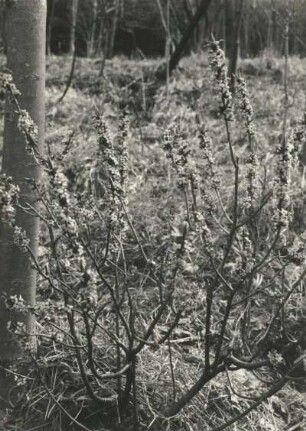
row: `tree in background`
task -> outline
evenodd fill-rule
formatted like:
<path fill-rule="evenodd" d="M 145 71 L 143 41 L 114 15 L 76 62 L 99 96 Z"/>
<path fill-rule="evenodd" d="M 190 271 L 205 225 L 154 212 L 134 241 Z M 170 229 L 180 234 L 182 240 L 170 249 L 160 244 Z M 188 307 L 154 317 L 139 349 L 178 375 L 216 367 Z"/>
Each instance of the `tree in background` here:
<path fill-rule="evenodd" d="M 21 130 L 34 129 L 27 111 L 38 127 L 36 146 L 41 147 L 44 137 L 45 57 L 46 11 L 46 0 L 18 0 L 18 2 L 7 2 L 6 19 L 7 65 L 12 74 L 13 80 L 21 94 L 19 100 L 19 106 L 12 102 L 12 94 L 8 94 L 5 118 L 2 172 L 12 178 L 13 183 L 19 187 L 19 202 L 22 207 L 29 205 L 35 207 L 36 196 L 31 179 L 38 181 L 40 177 L 40 171 L 32 154 L 27 150 L 26 139 Z M 0 229 L 0 298 L 0 364 L 5 366 L 12 364 L 23 355 L 22 346 L 15 341 L 6 327 L 11 319 L 17 325 L 19 320 L 24 319 L 28 333 L 33 333 L 36 324 L 33 317 L 29 312 L 24 318 L 8 311 L 3 297 L 12 295 L 21 296 L 26 304 L 35 304 L 36 272 L 32 267 L 29 256 L 23 252 L 21 248 L 14 243 L 14 228 L 1 220 Z M 15 224 L 26 234 L 33 256 L 37 256 L 39 229 L 38 219 L 19 208 L 16 211 Z M 0 374 L 0 411 L 4 408 L 3 402 L 7 397 L 10 387 L 10 380 L 1 369 Z"/>
<path fill-rule="evenodd" d="M 90 36 L 87 45 L 87 56 L 92 57 L 94 54 L 95 50 L 96 30 L 97 26 L 98 6 L 98 2 L 97 0 L 93 0 L 92 9 L 92 23 L 91 27 Z"/>
<path fill-rule="evenodd" d="M 102 5 L 101 1 L 95 0 L 89 0 L 85 2 L 83 1 L 79 2 L 79 7 L 80 13 L 78 14 L 77 25 L 77 39 L 84 40 L 85 49 L 86 53 L 86 57 L 92 57 L 96 54 L 97 48 L 97 43 L 98 37 L 97 33 L 99 30 L 99 24 L 103 26 L 102 22 L 103 20 L 101 10 Z"/>
<path fill-rule="evenodd" d="M 54 53 L 72 52 L 73 41 L 77 35 L 78 54 L 89 56 L 94 54 L 109 58 L 120 52 L 126 55 L 131 55 L 134 49 L 141 49 L 145 55 L 164 55 L 164 47 L 167 39 L 161 19 L 158 2 L 150 0 L 82 0 L 48 0 L 48 32 L 49 40 L 53 28 L 51 40 L 47 44 L 52 47 Z M 241 17 L 240 40 L 240 51 L 242 56 L 255 56 L 266 50 L 278 55 L 282 55 L 283 46 L 281 17 L 289 11 L 292 17 L 289 33 L 289 54 L 306 55 L 306 2 L 302 0 L 245 0 L 245 7 Z M 231 41 L 235 36 L 239 5 L 235 0 L 214 0 L 211 4 L 207 13 L 202 14 L 184 48 L 184 52 L 201 49 L 212 33 L 217 40 L 224 40 L 225 49 L 230 57 L 231 47 Z M 169 0 L 169 26 L 171 30 L 171 39 L 177 47 L 201 4 L 201 0 Z M 150 49 L 151 40 L 144 35 L 144 31 L 150 33 L 155 41 L 155 50 Z M 78 2 L 77 20 L 73 26 L 75 7 Z M 167 0 L 159 0 L 161 7 L 166 10 Z"/>
<path fill-rule="evenodd" d="M 117 29 L 119 17 L 121 2 L 121 0 L 114 0 L 113 5 L 112 17 L 111 22 L 109 40 L 108 48 L 107 53 L 107 58 L 111 58 L 113 56 L 114 52 L 115 40 Z"/>
<path fill-rule="evenodd" d="M 231 82 L 231 90 L 234 91 L 235 85 L 235 76 L 237 71 L 238 61 L 240 53 L 240 39 L 241 27 L 243 16 L 243 12 L 244 0 L 236 0 L 232 3 L 232 7 L 234 7 L 233 19 L 231 21 L 232 29 L 231 33 L 231 37 L 229 49 L 229 62 L 228 71 Z"/>
<path fill-rule="evenodd" d="M 5 52 L 5 40 L 4 29 L 5 15 L 4 0 L 0 0 L 0 52 Z"/>
<path fill-rule="evenodd" d="M 52 32 L 54 16 L 55 12 L 56 0 L 50 0 L 52 1 L 48 2 L 47 16 L 48 20 L 47 20 L 46 45 L 46 51 L 49 56 L 51 53 L 51 48 Z"/>
<path fill-rule="evenodd" d="M 78 6 L 79 0 L 71 0 L 71 25 L 70 34 L 69 49 L 70 55 L 74 55 L 75 50 L 75 46 L 76 32 L 77 24 Z"/>
<path fill-rule="evenodd" d="M 195 12 L 186 29 L 180 41 L 177 45 L 173 53 L 170 58 L 169 65 L 167 65 L 167 70 L 163 70 L 162 72 L 158 74 L 158 77 L 163 80 L 166 79 L 167 73 L 171 74 L 178 64 L 185 50 L 187 45 L 191 38 L 201 19 L 208 11 L 209 5 L 210 7 L 211 0 L 202 0 Z"/>

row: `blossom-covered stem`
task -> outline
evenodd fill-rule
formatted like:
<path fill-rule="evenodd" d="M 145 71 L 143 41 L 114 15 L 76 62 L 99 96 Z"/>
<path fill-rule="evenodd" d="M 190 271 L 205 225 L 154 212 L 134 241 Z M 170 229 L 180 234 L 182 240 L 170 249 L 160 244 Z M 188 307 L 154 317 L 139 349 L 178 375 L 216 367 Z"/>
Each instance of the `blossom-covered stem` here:
<path fill-rule="evenodd" d="M 233 100 L 229 85 L 228 72 L 226 61 L 224 53 L 220 47 L 219 42 L 214 40 L 210 43 L 209 56 L 209 61 L 210 67 L 213 73 L 214 85 L 215 91 L 218 96 L 220 113 L 226 121 L 233 121 L 234 117 L 233 110 Z"/>
<path fill-rule="evenodd" d="M 247 133 L 249 145 L 249 149 L 250 153 L 254 153 L 254 148 L 255 128 L 253 120 L 254 115 L 252 106 L 250 101 L 246 83 L 242 77 L 238 77 L 237 80 L 236 96 L 240 102 L 239 107 L 241 111 L 245 121 L 245 128 Z"/>
<path fill-rule="evenodd" d="M 233 226 L 232 231 L 234 232 L 236 228 L 235 226 L 237 222 L 238 192 L 238 172 L 239 168 L 238 164 L 238 160 L 235 155 L 233 145 L 230 129 L 230 122 L 234 121 L 233 104 L 233 100 L 229 85 L 226 61 L 224 53 L 221 49 L 218 42 L 214 40 L 210 43 L 209 60 L 210 67 L 213 73 L 216 94 L 218 94 L 219 100 L 220 113 L 224 119 L 228 144 L 232 163 L 235 171 L 234 201 L 233 220 Z"/>

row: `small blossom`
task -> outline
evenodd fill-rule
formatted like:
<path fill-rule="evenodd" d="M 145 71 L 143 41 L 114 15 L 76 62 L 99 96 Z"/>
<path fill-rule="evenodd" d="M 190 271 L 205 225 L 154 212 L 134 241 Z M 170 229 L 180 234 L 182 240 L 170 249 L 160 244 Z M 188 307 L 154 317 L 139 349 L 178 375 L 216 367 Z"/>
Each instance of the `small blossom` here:
<path fill-rule="evenodd" d="M 78 231 L 78 227 L 76 221 L 70 216 L 69 216 L 65 218 L 65 230 L 71 235 L 77 235 Z"/>
<path fill-rule="evenodd" d="M 284 365 L 285 363 L 285 361 L 282 355 L 275 350 L 271 350 L 268 354 L 269 361 L 270 361 L 272 365 L 277 366 Z"/>

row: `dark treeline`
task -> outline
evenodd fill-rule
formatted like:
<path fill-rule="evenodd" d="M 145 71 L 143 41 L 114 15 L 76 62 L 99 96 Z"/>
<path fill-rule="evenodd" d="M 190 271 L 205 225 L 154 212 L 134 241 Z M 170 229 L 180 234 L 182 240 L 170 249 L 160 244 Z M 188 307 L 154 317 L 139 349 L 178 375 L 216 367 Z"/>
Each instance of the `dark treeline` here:
<path fill-rule="evenodd" d="M 167 43 L 172 53 L 203 0 L 48 0 L 47 41 L 47 52 L 57 54 L 72 53 L 75 47 L 77 55 L 82 56 L 111 58 L 114 54 L 154 56 L 164 55 Z M 289 25 L 289 54 L 306 56 L 306 2 L 302 0 L 214 0 L 194 30 L 193 36 L 186 47 L 186 52 L 201 49 L 212 34 L 218 39 L 224 40 L 224 47 L 228 55 L 236 43 L 242 57 L 255 57 L 266 49 L 277 55 L 282 55 L 284 47 L 283 29 L 287 21 Z M 1 12 L 1 35 L 6 17 Z M 2 49 L 5 43 L 2 36 Z M 3 5 L 5 0 L 0 0 Z"/>

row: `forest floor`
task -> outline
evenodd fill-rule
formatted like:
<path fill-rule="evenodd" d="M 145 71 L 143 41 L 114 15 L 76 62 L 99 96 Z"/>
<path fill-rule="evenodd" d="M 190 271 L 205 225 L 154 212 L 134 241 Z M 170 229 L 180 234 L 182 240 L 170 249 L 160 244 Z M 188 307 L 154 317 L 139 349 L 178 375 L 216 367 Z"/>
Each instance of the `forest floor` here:
<path fill-rule="evenodd" d="M 230 171 L 227 167 L 228 157 L 223 128 L 218 115 L 218 104 L 215 100 L 212 81 L 206 54 L 195 54 L 183 59 L 167 85 L 159 86 L 155 83 L 154 74 L 160 63 L 156 60 L 129 60 L 125 58 L 115 58 L 105 63 L 103 75 L 99 76 L 101 64 L 98 60 L 78 58 L 71 87 L 62 102 L 57 102 L 63 91 L 70 72 L 71 57 L 49 57 L 47 61 L 46 138 L 48 144 L 56 149 L 70 132 L 74 131 L 73 146 L 65 162 L 65 170 L 68 176 L 73 179 L 73 186 L 79 191 L 86 187 L 86 182 L 90 174 L 97 141 L 92 119 L 96 110 L 102 113 L 109 124 L 112 132 L 116 131 L 120 110 L 125 109 L 129 110 L 131 134 L 128 139 L 129 151 L 129 210 L 138 226 L 145 224 L 143 231 L 147 237 L 153 237 L 167 214 L 179 218 L 177 190 L 173 184 L 172 172 L 163 150 L 163 135 L 170 125 L 179 126 L 181 132 L 196 155 L 198 142 L 198 121 L 202 122 L 211 134 L 215 156 L 223 169 L 220 174 L 225 185 Z M 239 73 L 245 77 L 254 111 L 259 158 L 269 172 L 269 165 L 273 157 L 273 150 L 279 142 L 283 129 L 284 101 L 284 59 L 264 55 L 259 58 L 241 60 Z M 207 431 L 214 424 L 221 424 L 234 415 L 239 415 L 251 402 L 237 394 L 252 394 L 259 389 L 258 381 L 251 372 L 241 370 L 233 374 L 232 383 L 235 393 L 228 385 L 226 376 L 221 375 L 212 381 L 183 412 L 176 426 L 191 431 Z M 292 384 L 288 385 L 247 416 L 227 429 L 234 431 L 304 431 L 306 427 L 306 394 Z M 174 354 L 181 388 L 189 387 L 202 364 L 201 350 L 195 336 L 196 327 L 202 324 L 197 315 L 198 311 L 194 306 L 203 300 L 201 291 L 195 288 L 192 293 L 186 291 L 181 298 L 189 312 L 173 336 L 180 346 Z M 156 406 L 146 405 L 148 417 L 156 407 L 165 402 L 164 394 L 158 392 L 163 384 L 168 386 L 170 392 L 169 374 L 164 365 L 167 361 L 168 349 L 165 345 L 157 351 L 147 351 L 139 365 L 148 391 L 155 392 Z M 293 127 L 305 111 L 306 82 L 305 78 L 306 60 L 293 57 L 289 61 L 288 94 L 289 100 L 288 127 Z M 233 136 L 237 155 L 242 158 L 246 151 L 245 132 L 237 126 Z M 224 199 L 225 205 L 230 205 L 231 192 L 225 188 Z M 303 179 L 301 174 L 300 183 L 303 188 Z M 255 327 L 261 323 L 253 321 Z"/>

